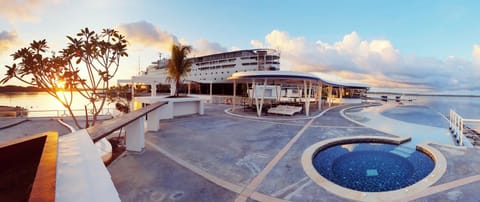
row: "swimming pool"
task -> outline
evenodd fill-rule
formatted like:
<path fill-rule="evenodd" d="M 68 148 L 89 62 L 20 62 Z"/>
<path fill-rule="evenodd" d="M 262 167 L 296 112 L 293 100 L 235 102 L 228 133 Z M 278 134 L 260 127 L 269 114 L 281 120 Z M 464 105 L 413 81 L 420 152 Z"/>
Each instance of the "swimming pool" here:
<path fill-rule="evenodd" d="M 404 146 L 410 141 L 410 137 L 393 137 L 365 135 L 330 138 L 313 144 L 304 151 L 301 158 L 302 166 L 305 173 L 313 182 L 332 193 L 344 198 L 356 201 L 376 201 L 397 200 L 408 196 L 415 195 L 418 191 L 425 190 L 440 179 L 446 171 L 447 162 L 442 153 L 428 144 L 420 144 L 413 148 Z"/>
<path fill-rule="evenodd" d="M 364 192 L 378 192 L 396 190 L 412 185 L 427 176 L 434 169 L 434 161 L 427 155 L 419 151 L 405 147 L 390 144 L 368 143 L 356 143 L 352 144 L 345 144 L 333 146 L 318 152 L 313 159 L 313 164 L 318 173 L 327 179 L 338 185 L 351 189 Z"/>

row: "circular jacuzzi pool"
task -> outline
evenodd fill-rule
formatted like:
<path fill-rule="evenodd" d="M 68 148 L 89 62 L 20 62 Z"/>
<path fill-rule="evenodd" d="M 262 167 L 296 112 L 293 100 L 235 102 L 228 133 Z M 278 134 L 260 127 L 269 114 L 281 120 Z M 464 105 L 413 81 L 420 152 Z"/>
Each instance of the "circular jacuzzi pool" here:
<path fill-rule="evenodd" d="M 431 173 L 436 163 L 429 156 L 422 152 L 406 147 L 391 144 L 367 143 L 354 143 L 352 144 L 342 144 L 329 147 L 318 151 L 313 157 L 313 166 L 320 175 L 334 183 L 343 187 L 363 192 L 379 192 L 397 190 L 414 184 L 424 178 Z"/>
<path fill-rule="evenodd" d="M 446 171 L 447 162 L 442 153 L 433 146 L 427 143 L 418 144 L 413 148 L 402 146 L 402 144 L 411 141 L 411 137 L 362 136 L 350 136 L 324 139 L 306 148 L 301 157 L 301 162 L 304 172 L 312 181 L 325 190 L 340 197 L 356 201 L 381 201 L 406 200 L 410 197 L 414 197 L 438 181 Z"/>

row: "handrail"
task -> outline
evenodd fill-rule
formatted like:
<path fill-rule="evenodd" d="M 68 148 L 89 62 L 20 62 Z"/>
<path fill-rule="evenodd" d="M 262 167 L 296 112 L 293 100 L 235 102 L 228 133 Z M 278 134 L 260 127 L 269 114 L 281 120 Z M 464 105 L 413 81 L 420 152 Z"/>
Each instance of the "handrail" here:
<path fill-rule="evenodd" d="M 453 110 L 451 108 L 449 118 L 450 125 L 449 129 L 456 139 L 457 143 L 461 146 L 464 146 L 463 141 L 463 131 L 464 127 L 463 123 L 464 121 L 462 117 L 457 113 Z"/>
<path fill-rule="evenodd" d="M 466 119 L 464 118 L 456 112 L 454 110 L 450 109 L 450 113 L 449 118 L 450 125 L 449 128 L 451 132 L 455 137 L 457 142 L 460 146 L 464 146 L 463 140 L 464 134 L 464 123 L 467 122 L 480 122 L 480 119 Z"/>
<path fill-rule="evenodd" d="M 70 115 L 67 109 L 46 109 L 42 110 L 28 110 L 24 113 L 20 114 L 19 118 L 20 117 L 61 117 L 70 116 Z M 112 112 L 114 112 L 115 108 L 103 108 L 101 111 L 101 115 L 112 115 Z M 85 115 L 83 114 L 85 110 L 83 109 L 72 109 L 72 112 L 76 112 L 83 113 L 79 115 Z M 49 113 L 52 112 L 51 114 L 47 115 L 35 116 L 31 116 L 32 114 L 43 113 Z M 4 110 L 1 112 L 19 112 L 19 110 Z"/>
<path fill-rule="evenodd" d="M 131 112 L 119 117 L 113 119 L 107 120 L 101 123 L 95 125 L 87 129 L 87 131 L 90 135 L 93 141 L 96 142 L 102 138 L 119 129 L 131 123 L 141 117 L 146 115 L 147 113 L 151 112 L 160 107 L 168 103 L 164 101 L 160 101 L 143 108 Z"/>

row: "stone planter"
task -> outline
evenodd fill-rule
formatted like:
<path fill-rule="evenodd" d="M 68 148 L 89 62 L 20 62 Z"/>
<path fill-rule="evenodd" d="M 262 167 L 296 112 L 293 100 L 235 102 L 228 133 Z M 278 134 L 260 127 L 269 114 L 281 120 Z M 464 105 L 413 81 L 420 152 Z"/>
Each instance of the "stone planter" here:
<path fill-rule="evenodd" d="M 197 114 L 202 115 L 204 114 L 204 105 L 203 100 L 197 97 L 185 97 L 175 98 L 161 97 L 157 96 L 155 97 L 136 97 L 135 100 L 144 104 L 151 104 L 159 101 L 163 101 L 168 102 L 168 104 L 159 108 L 158 117 L 160 120 L 165 119 L 171 119 L 175 117 L 189 115 Z"/>

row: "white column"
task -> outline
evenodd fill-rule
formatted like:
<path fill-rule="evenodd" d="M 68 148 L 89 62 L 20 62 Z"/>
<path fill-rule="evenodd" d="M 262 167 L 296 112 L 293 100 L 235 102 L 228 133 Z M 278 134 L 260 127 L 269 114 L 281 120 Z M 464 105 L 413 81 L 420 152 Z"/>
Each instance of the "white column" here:
<path fill-rule="evenodd" d="M 232 112 L 236 111 L 235 110 L 235 106 L 236 102 L 235 103 L 236 93 L 236 80 L 233 80 L 233 91 L 232 106 Z"/>
<path fill-rule="evenodd" d="M 260 103 L 260 114 L 258 111 L 257 109 L 257 114 L 259 113 L 259 118 L 261 116 L 261 112 L 263 107 L 264 101 L 265 90 L 267 83 L 267 78 L 265 78 L 264 81 L 263 89 L 262 91 L 262 95 Z"/>
<path fill-rule="evenodd" d="M 308 116 L 307 105 L 307 87 L 306 80 L 304 80 L 304 87 L 303 89 L 304 93 L 303 92 L 304 101 L 305 115 Z"/>
<path fill-rule="evenodd" d="M 126 150 L 129 151 L 142 152 L 145 146 L 144 133 L 144 126 L 145 116 L 142 116 L 129 124 L 125 127 L 126 131 Z"/>
<path fill-rule="evenodd" d="M 198 110 L 199 115 L 204 115 L 204 104 L 203 100 L 200 99 L 199 102 L 199 106 L 198 104 L 199 112 Z"/>
<path fill-rule="evenodd" d="M 308 116 L 309 116 L 310 100 L 309 101 L 311 94 L 311 89 L 312 85 L 311 81 L 309 81 L 309 85 L 307 87 L 307 83 L 305 79 L 304 81 L 304 99 L 305 115 Z"/>
<path fill-rule="evenodd" d="M 134 97 L 135 93 L 134 95 L 135 84 L 133 81 L 131 84 L 131 97 L 133 101 Z"/>
<path fill-rule="evenodd" d="M 280 83 L 277 94 L 277 102 L 280 102 L 281 95 L 282 89 L 282 85 L 283 87 L 282 83 Z"/>
<path fill-rule="evenodd" d="M 257 112 L 257 116 L 261 116 L 261 111 L 259 111 L 259 106 L 258 99 L 256 95 L 256 83 L 255 79 L 252 79 L 252 95 L 255 100 L 255 104 Z"/>
<path fill-rule="evenodd" d="M 210 101 L 212 98 L 212 81 L 210 81 Z"/>
<path fill-rule="evenodd" d="M 343 86 L 341 87 L 339 87 L 339 96 L 340 100 L 343 99 L 343 94 L 344 90 Z"/>
<path fill-rule="evenodd" d="M 160 128 L 160 108 L 158 108 L 147 114 L 148 118 L 147 123 L 147 131 L 158 131 Z"/>
<path fill-rule="evenodd" d="M 319 85 L 318 94 L 319 98 L 318 96 L 318 110 L 321 111 L 322 107 L 322 93 L 323 83 L 320 83 Z"/>
<path fill-rule="evenodd" d="M 173 96 L 176 89 L 176 85 L 174 80 L 172 78 L 172 81 L 170 81 L 170 95 L 172 95 Z"/>
<path fill-rule="evenodd" d="M 328 88 L 328 93 L 327 98 L 329 106 L 330 107 L 331 107 L 332 101 L 332 96 L 333 86 L 329 85 L 331 86 L 326 87 Z"/>
<path fill-rule="evenodd" d="M 151 87 L 151 97 L 155 97 L 156 95 L 157 88 L 156 87 L 156 83 L 154 82 L 150 85 Z"/>
<path fill-rule="evenodd" d="M 159 108 L 159 119 L 163 120 L 166 119 L 172 119 L 173 117 L 173 102 L 169 101 L 168 103 L 160 107 Z"/>
<path fill-rule="evenodd" d="M 309 116 L 310 104 L 310 99 L 312 91 L 312 82 L 310 79 L 307 93 L 307 100 L 306 98 L 307 104 L 306 108 L 307 116 Z"/>

